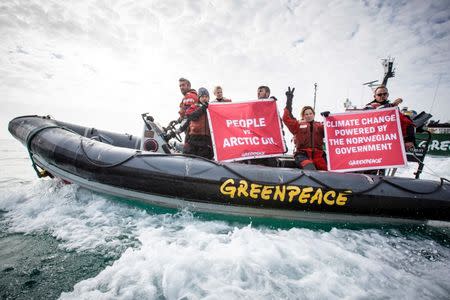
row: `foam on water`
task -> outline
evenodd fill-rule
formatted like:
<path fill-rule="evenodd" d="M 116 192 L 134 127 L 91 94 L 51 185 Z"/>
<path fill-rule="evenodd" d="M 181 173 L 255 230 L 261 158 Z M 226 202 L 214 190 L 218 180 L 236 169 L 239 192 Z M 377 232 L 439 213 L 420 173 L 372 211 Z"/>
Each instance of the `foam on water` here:
<path fill-rule="evenodd" d="M 10 189 L 0 200 L 0 209 L 7 211 L 3 217 L 11 232 L 38 233 L 48 233 L 61 241 L 61 247 L 66 249 L 83 251 L 88 250 L 99 252 L 105 255 L 114 256 L 120 253 L 122 249 L 137 243 L 134 232 L 138 224 L 143 218 L 147 218 L 145 211 L 130 208 L 124 211 L 118 209 L 121 205 L 73 185 L 65 185 L 58 181 L 51 180 L 37 181 L 17 189 Z"/>
<path fill-rule="evenodd" d="M 147 227 L 140 228 L 138 237 L 142 245 L 138 248 L 128 249 L 112 266 L 108 267 L 96 277 L 78 283 L 72 293 L 63 293 L 62 299 L 122 298 L 129 299 L 135 298 L 149 299 L 163 297 L 171 299 L 187 299 L 210 298 L 214 299 L 307 298 L 339 299 L 344 297 L 353 298 L 403 298 L 426 297 L 445 298 L 450 291 L 448 280 L 449 250 L 433 241 L 388 234 L 373 230 L 355 231 L 334 229 L 329 232 L 313 231 L 305 229 L 271 230 L 248 226 L 240 228 L 232 227 L 220 222 L 206 222 L 182 217 L 177 219 L 168 227 L 151 228 Z"/>

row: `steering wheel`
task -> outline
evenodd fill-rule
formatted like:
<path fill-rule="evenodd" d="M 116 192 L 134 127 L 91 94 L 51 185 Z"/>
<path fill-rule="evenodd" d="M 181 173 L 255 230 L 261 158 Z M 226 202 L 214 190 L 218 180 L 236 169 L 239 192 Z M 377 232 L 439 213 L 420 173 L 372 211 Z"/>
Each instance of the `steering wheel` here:
<path fill-rule="evenodd" d="M 176 131 L 175 125 L 179 122 L 175 120 L 174 120 L 170 122 L 168 126 L 164 128 L 165 132 L 167 133 L 167 137 L 169 137 L 169 139 L 174 137 L 180 142 L 182 142 L 182 139 L 180 133 Z"/>

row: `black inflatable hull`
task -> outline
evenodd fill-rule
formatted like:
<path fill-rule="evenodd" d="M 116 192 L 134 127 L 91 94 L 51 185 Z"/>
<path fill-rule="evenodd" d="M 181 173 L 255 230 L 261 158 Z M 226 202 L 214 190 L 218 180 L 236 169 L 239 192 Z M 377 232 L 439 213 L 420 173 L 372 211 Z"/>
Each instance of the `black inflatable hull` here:
<path fill-rule="evenodd" d="M 187 207 L 193 210 L 213 213 L 298 220 L 333 221 L 372 223 L 422 222 L 429 220 L 450 221 L 450 184 L 443 180 L 435 181 L 314 171 L 285 168 L 275 168 L 235 163 L 219 163 L 196 157 L 180 155 L 170 155 L 138 151 L 140 141 L 135 137 L 87 128 L 37 116 L 27 116 L 14 119 L 8 125 L 12 135 L 27 146 L 36 164 L 53 175 L 95 191 L 141 201 L 149 204 L 175 208 Z"/>

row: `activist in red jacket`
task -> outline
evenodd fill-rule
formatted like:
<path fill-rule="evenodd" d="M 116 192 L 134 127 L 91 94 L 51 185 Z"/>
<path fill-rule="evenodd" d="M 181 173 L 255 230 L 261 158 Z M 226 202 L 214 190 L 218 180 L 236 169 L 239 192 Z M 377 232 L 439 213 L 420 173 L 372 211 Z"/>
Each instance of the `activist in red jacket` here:
<path fill-rule="evenodd" d="M 294 154 L 295 161 L 300 168 L 314 170 L 327 170 L 327 166 L 325 154 L 323 150 L 324 128 L 322 123 L 314 121 L 315 112 L 313 108 L 309 106 L 303 107 L 301 113 L 302 120 L 300 122 L 292 116 L 292 103 L 294 88 L 291 90 L 289 86 L 287 93 L 286 91 L 287 101 L 283 116 L 283 122 L 294 136 L 295 149 Z"/>
<path fill-rule="evenodd" d="M 204 88 L 199 88 L 199 102 L 192 104 L 190 108 L 185 112 L 189 123 L 188 136 L 183 149 L 183 154 L 191 154 L 204 157 L 210 159 L 214 157 L 210 132 L 206 111 L 209 100 L 209 92 Z"/>
<path fill-rule="evenodd" d="M 180 78 L 179 80 L 179 84 L 180 90 L 183 95 L 184 96 L 179 105 L 179 116 L 180 114 L 179 121 L 180 121 L 184 118 L 187 110 L 190 107 L 194 104 L 198 102 L 198 97 L 197 93 L 195 89 L 191 89 L 191 85 L 190 81 L 184 78 Z"/>
<path fill-rule="evenodd" d="M 384 85 L 381 85 L 375 89 L 374 94 L 374 100 L 367 104 L 364 109 L 381 109 L 391 107 L 397 107 L 403 100 L 400 98 L 398 98 L 391 103 L 388 99 L 387 99 L 389 95 L 388 90 Z M 415 146 L 415 130 L 414 125 L 411 119 L 407 116 L 399 112 L 399 118 L 403 135 L 405 147 L 407 150 Z"/>

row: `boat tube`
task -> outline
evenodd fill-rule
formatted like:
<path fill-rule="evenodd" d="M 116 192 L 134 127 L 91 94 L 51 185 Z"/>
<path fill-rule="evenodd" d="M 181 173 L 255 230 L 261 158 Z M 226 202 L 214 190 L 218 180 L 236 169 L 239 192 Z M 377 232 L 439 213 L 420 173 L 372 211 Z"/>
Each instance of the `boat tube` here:
<path fill-rule="evenodd" d="M 147 204 L 173 208 L 186 208 L 196 211 L 230 215 L 312 221 L 366 223 L 423 223 L 428 220 L 450 221 L 450 183 L 444 178 L 438 181 L 349 173 L 338 173 L 323 171 L 312 171 L 282 167 L 271 167 L 239 163 L 221 163 L 190 155 L 174 154 L 165 142 L 176 134 L 156 125 L 152 118 L 146 117 L 147 134 L 140 138 L 135 136 L 104 131 L 63 122 L 40 116 L 22 116 L 9 121 L 9 132 L 26 146 L 36 170 L 44 170 L 47 174 L 101 193 L 140 201 Z M 142 150 L 150 144 L 151 151 Z"/>

